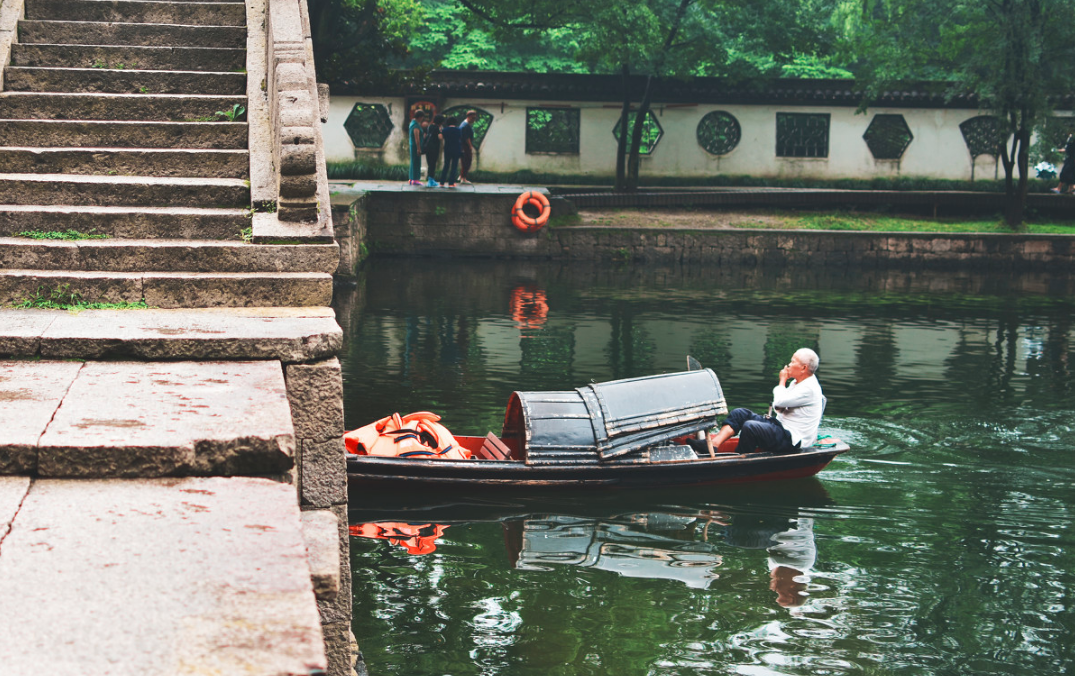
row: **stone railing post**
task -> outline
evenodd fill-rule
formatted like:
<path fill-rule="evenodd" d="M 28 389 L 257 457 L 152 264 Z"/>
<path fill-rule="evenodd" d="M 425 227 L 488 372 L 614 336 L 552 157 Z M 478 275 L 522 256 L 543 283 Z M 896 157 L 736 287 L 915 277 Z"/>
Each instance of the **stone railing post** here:
<path fill-rule="evenodd" d="M 271 150 L 272 173 L 268 181 L 273 198 L 277 209 L 272 219 L 256 214 L 253 233 L 255 241 L 275 238 L 332 239 L 331 213 L 321 130 L 322 118 L 319 91 L 315 76 L 308 12 L 304 0 L 267 0 L 265 30 L 265 90 L 269 131 Z"/>

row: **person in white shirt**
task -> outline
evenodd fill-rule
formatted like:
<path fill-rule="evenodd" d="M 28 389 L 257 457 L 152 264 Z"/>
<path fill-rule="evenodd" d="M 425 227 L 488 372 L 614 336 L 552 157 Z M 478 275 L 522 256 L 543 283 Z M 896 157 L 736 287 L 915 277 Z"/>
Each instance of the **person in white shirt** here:
<path fill-rule="evenodd" d="M 817 438 L 818 430 L 824 407 L 824 398 L 821 387 L 815 375 L 819 362 L 819 356 L 810 348 L 801 348 L 795 352 L 790 362 L 779 373 L 779 383 L 773 390 L 772 415 L 761 416 L 745 408 L 738 408 L 731 412 L 712 441 L 714 449 L 734 435 L 739 434 L 738 453 L 765 451 L 777 453 L 795 453 L 814 444 Z"/>

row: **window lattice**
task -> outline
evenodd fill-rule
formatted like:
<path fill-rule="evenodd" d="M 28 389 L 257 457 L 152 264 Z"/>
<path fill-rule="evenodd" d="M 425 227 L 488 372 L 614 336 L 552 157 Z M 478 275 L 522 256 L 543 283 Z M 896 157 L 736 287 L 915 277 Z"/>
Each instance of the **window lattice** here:
<path fill-rule="evenodd" d="M 879 114 L 874 117 L 863 136 L 867 145 L 875 159 L 882 160 L 899 160 L 913 139 L 913 136 L 902 114 Z"/>
<path fill-rule="evenodd" d="M 973 159 L 981 155 L 990 155 L 996 157 L 1000 155 L 1000 147 L 1006 137 L 999 119 L 992 116 L 978 116 L 964 121 L 959 125 L 969 152 Z"/>
<path fill-rule="evenodd" d="M 777 126 L 776 130 L 777 142 L 776 155 L 780 157 L 792 157 L 819 158 L 828 156 L 830 114 L 825 114 L 777 113 Z"/>
<path fill-rule="evenodd" d="M 380 104 L 356 103 L 344 123 L 344 127 L 356 148 L 381 148 L 388 138 L 394 126 L 384 105 Z"/>
<path fill-rule="evenodd" d="M 704 116 L 699 122 L 696 132 L 699 145 L 709 153 L 716 155 L 724 155 L 736 148 L 741 139 L 741 128 L 737 119 L 729 113 L 724 111 L 712 111 Z"/>
<path fill-rule="evenodd" d="M 663 135 L 663 131 L 652 111 L 647 110 L 646 116 L 643 121 L 640 149 L 640 154 L 650 154 L 654 149 Z M 628 135 L 628 142 L 629 144 L 637 115 L 629 115 L 628 120 L 628 128 L 630 131 Z M 618 120 L 613 130 L 613 134 L 618 143 L 621 132 L 621 121 Z"/>
<path fill-rule="evenodd" d="M 550 153 L 579 154 L 580 112 L 578 108 L 527 108 L 526 145 L 526 153 Z"/>
<path fill-rule="evenodd" d="M 442 112 L 446 119 L 452 117 L 457 117 L 460 124 L 465 118 L 467 110 L 475 110 L 478 114 L 473 126 L 474 133 L 473 144 L 476 149 L 480 149 L 485 136 L 493 120 L 493 115 L 485 110 L 471 106 L 455 106 Z"/>

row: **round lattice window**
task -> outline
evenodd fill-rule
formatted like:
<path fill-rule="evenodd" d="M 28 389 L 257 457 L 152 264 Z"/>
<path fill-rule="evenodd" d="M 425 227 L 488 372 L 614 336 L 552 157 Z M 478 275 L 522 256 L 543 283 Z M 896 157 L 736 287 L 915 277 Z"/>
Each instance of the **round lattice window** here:
<path fill-rule="evenodd" d="M 722 111 L 714 111 L 707 114 L 702 118 L 697 127 L 697 135 L 698 143 L 709 153 L 716 155 L 724 155 L 736 148 L 741 139 L 741 130 L 738 120 L 728 112 Z"/>

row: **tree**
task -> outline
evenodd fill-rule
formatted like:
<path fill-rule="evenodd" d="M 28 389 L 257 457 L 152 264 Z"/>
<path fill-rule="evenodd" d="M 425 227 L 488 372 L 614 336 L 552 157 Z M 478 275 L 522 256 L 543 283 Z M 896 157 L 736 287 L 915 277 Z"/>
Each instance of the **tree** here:
<path fill-rule="evenodd" d="M 619 134 L 616 169 L 616 188 L 629 190 L 637 188 L 644 123 L 654 97 L 663 81 L 673 78 L 721 75 L 757 76 L 765 73 L 778 74 L 783 65 L 815 52 L 833 9 L 828 0 L 636 0 L 590 0 L 573 3 L 556 0 L 458 0 L 497 39 L 506 42 L 517 36 L 529 37 L 553 29 L 570 31 L 578 45 L 576 59 L 588 64 L 590 71 L 621 74 L 623 99 L 619 129 L 629 130 L 629 134 Z"/>
<path fill-rule="evenodd" d="M 417 0 L 308 0 L 316 70 L 319 80 L 330 84 L 345 83 L 358 87 L 373 85 L 400 85 L 409 80 L 422 77 L 430 68 L 418 69 L 408 72 L 400 71 L 390 68 L 394 61 L 405 57 L 409 50 L 408 42 L 422 22 L 422 8 Z"/>
<path fill-rule="evenodd" d="M 866 83 L 865 91 L 868 98 L 898 81 L 928 79 L 945 80 L 951 95 L 970 93 L 977 97 L 980 107 L 996 116 L 1002 125 L 1002 138 L 997 139 L 998 153 L 1004 169 L 1007 200 L 1005 219 L 1012 228 L 1023 224 L 1029 175 L 1029 147 L 1033 131 L 1043 129 L 1055 96 L 1070 93 L 1075 79 L 1075 20 L 1069 0 L 951 0 L 942 4 L 928 0 L 854 0 L 845 16 L 849 52 L 859 58 L 858 76 Z"/>

